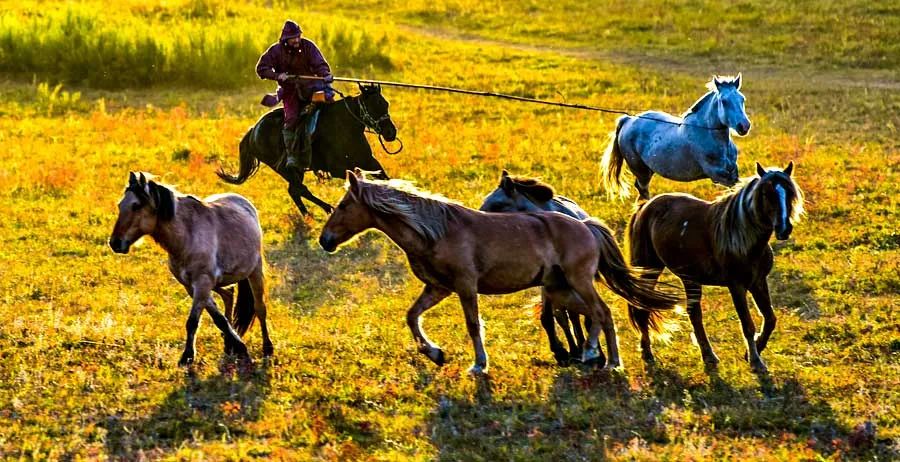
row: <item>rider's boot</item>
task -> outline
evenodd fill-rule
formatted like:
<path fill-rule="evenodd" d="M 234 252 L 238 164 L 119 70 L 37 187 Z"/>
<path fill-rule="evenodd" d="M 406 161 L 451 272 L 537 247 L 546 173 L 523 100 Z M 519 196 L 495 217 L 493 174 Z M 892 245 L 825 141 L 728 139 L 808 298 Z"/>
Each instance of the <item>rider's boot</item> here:
<path fill-rule="evenodd" d="M 298 134 L 294 128 L 283 128 L 282 133 L 284 144 L 286 160 L 284 165 L 285 169 L 297 169 L 299 165 L 296 156 L 296 146 L 298 139 Z"/>

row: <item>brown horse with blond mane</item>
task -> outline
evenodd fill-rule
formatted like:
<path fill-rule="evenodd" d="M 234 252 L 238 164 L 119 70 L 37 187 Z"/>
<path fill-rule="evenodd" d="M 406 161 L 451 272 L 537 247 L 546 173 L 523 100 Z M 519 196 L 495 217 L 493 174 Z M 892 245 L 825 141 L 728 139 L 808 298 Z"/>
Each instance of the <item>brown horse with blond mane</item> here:
<path fill-rule="evenodd" d="M 222 194 L 208 197 L 204 200 L 178 194 L 170 188 L 148 179 L 142 172 L 138 177 L 132 172 L 123 196 L 118 205 L 119 214 L 108 245 L 117 253 L 128 253 L 131 245 L 146 234 L 152 237 L 169 255 L 169 269 L 192 297 L 193 302 L 186 326 L 187 340 L 179 365 L 183 366 L 193 362 L 195 354 L 195 337 L 202 311 L 206 310 L 222 333 L 226 353 L 233 353 L 249 362 L 249 354 L 241 337 L 251 326 L 255 317 L 259 319 L 263 337 L 263 350 L 265 357 L 273 354 L 266 318 L 264 267 L 261 245 L 261 232 L 256 209 L 248 200 L 237 194 Z M 225 307 L 224 316 L 217 308 L 211 292 L 219 293 Z M 237 285 L 236 304 L 233 309 L 235 295 L 232 285 Z"/>
<path fill-rule="evenodd" d="M 596 361 L 600 357 L 598 339 L 602 327 L 608 350 L 607 368 L 621 367 L 614 324 L 609 308 L 600 298 L 593 284 L 595 275 L 602 275 L 608 286 L 635 306 L 652 311 L 671 308 L 676 300 L 672 297 L 651 289 L 652 283 L 642 279 L 628 267 L 608 228 L 598 221 L 590 219 L 579 221 L 561 214 L 535 213 L 484 213 L 417 191 L 407 181 L 365 181 L 361 172 L 347 174 L 349 185 L 347 192 L 325 225 L 319 240 L 321 246 L 328 252 L 370 227 L 382 231 L 406 253 L 412 271 L 426 286 L 407 314 L 407 323 L 421 352 L 439 366 L 445 363 L 445 353 L 425 336 L 420 325 L 420 316 L 452 293 L 458 294 L 464 311 L 467 329 L 474 346 L 475 361 L 470 371 L 478 374 L 487 370 L 488 362 L 483 343 L 483 326 L 479 315 L 478 294 L 506 294 L 537 286 L 544 287 L 549 298 L 577 298 L 581 303 L 564 305 L 578 308 L 593 321 L 583 352 L 583 361 Z M 603 246 L 597 246 L 597 235 L 602 236 Z"/>
<path fill-rule="evenodd" d="M 783 170 L 765 170 L 757 163 L 757 175 L 746 180 L 730 192 L 710 203 L 685 194 L 661 194 L 638 207 L 630 222 L 628 232 L 631 264 L 654 270 L 648 273 L 654 282 L 666 266 L 683 281 L 690 320 L 705 363 L 713 368 L 719 361 L 709 342 L 702 321 L 701 303 L 702 285 L 728 286 L 740 320 L 751 366 L 755 371 L 766 372 L 766 366 L 760 356 L 775 327 L 776 317 L 772 307 L 766 278 L 773 266 L 773 252 L 768 242 L 773 232 L 778 240 L 789 239 L 794 223 L 801 217 L 804 203 L 802 191 L 791 177 L 793 166 L 792 162 Z M 630 306 L 629 313 L 632 324 L 641 331 L 643 359 L 649 363 L 654 361 L 649 338 L 649 328 L 660 330 L 659 314 L 636 309 Z M 749 289 L 764 320 L 762 332 L 754 339 L 756 329 L 747 304 L 746 294 Z"/>

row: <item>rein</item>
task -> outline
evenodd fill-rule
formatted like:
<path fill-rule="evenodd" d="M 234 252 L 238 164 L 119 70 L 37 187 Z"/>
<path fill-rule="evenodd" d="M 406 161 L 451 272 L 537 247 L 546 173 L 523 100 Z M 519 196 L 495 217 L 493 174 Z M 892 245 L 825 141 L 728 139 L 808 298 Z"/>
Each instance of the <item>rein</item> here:
<path fill-rule="evenodd" d="M 403 150 L 403 144 L 399 137 L 396 138 L 400 145 L 396 151 L 390 151 L 387 147 L 383 138 L 382 131 L 379 127 L 380 123 L 386 120 L 390 120 L 390 115 L 386 113 L 377 119 L 372 116 L 360 96 L 357 100 L 359 107 L 359 115 L 355 114 L 350 107 L 347 97 L 337 89 L 331 88 L 333 91 L 341 96 L 345 107 L 351 116 L 366 128 L 366 132 L 377 135 L 379 141 L 383 149 L 387 154 L 392 155 L 397 154 Z"/>

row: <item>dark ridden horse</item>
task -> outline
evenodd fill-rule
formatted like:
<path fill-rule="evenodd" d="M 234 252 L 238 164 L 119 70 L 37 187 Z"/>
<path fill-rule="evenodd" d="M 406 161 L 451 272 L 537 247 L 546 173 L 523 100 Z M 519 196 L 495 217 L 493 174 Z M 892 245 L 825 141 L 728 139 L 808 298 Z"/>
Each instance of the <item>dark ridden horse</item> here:
<path fill-rule="evenodd" d="M 342 178 L 347 170 L 358 168 L 377 173 L 382 179 L 388 179 L 380 163 L 374 158 L 372 150 L 365 136 L 366 129 L 371 130 L 388 141 L 395 141 L 397 130 L 389 115 L 389 104 L 382 94 L 379 85 L 360 85 L 361 94 L 343 99 L 333 103 L 320 105 L 317 127 L 313 136 L 313 144 L 311 170 L 327 176 Z M 217 173 L 220 178 L 231 184 L 242 184 L 257 172 L 261 161 L 281 175 L 289 184 L 288 192 L 302 214 L 309 213 L 302 199 L 310 200 L 329 214 L 333 210 L 331 206 L 317 197 L 303 184 L 304 174 L 283 167 L 283 152 L 282 129 L 284 113 L 281 107 L 264 115 L 244 136 L 240 143 L 240 168 L 237 175 L 228 174 L 221 167 Z"/>
<path fill-rule="evenodd" d="M 803 193 L 791 177 L 793 162 L 783 170 L 765 170 L 757 163 L 757 176 L 744 181 L 741 186 L 710 203 L 685 194 L 662 194 L 639 206 L 630 221 L 628 232 L 631 264 L 655 270 L 650 276 L 654 281 L 664 268 L 668 268 L 682 280 L 688 303 L 688 313 L 704 362 L 712 368 L 719 362 L 708 340 L 702 321 L 701 300 L 703 285 L 728 286 L 740 320 L 748 351 L 749 362 L 755 371 L 766 372 L 766 367 L 759 354 L 764 349 L 776 323 L 766 279 L 773 266 L 773 253 L 768 243 L 773 231 L 777 239 L 784 240 L 791 235 L 793 224 L 803 212 Z M 629 308 L 629 314 L 633 325 L 641 331 L 643 359 L 648 363 L 654 361 L 647 328 L 659 330 L 660 320 L 657 315 Z M 754 341 L 755 327 L 745 297 L 749 289 L 764 319 L 763 330 Z"/>
<path fill-rule="evenodd" d="M 492 213 L 513 212 L 559 212 L 579 220 L 591 217 L 577 203 L 563 196 L 557 195 L 551 186 L 535 178 L 512 176 L 503 169 L 498 187 L 485 198 L 479 210 Z M 580 360 L 582 352 L 581 348 L 585 339 L 577 311 L 569 310 L 562 306 L 553 306 L 545 291 L 541 293 L 541 323 L 548 336 L 551 349 L 554 353 L 558 362 L 564 363 L 568 360 Z M 569 348 L 567 355 L 557 336 L 553 324 L 554 317 L 565 335 Z M 585 329 L 590 330 L 590 319 L 585 317 Z"/>
<path fill-rule="evenodd" d="M 118 205 L 119 213 L 109 243 L 115 253 L 128 253 L 131 245 L 147 234 L 169 254 L 168 267 L 194 301 L 186 324 L 187 340 L 179 365 L 187 365 L 193 362 L 195 355 L 195 337 L 202 312 L 207 311 L 223 334 L 226 353 L 235 353 L 249 362 L 248 350 L 240 337 L 249 329 L 255 317 L 259 319 L 263 337 L 263 354 L 270 357 L 274 352 L 267 325 L 266 295 L 261 230 L 256 209 L 248 200 L 238 194 L 220 194 L 201 200 L 191 196 L 185 196 L 140 174 L 131 173 L 123 196 Z M 223 301 L 225 313 L 218 311 L 211 292 L 219 293 Z M 236 302 L 233 286 L 237 286 Z"/>
<path fill-rule="evenodd" d="M 467 329 L 475 350 L 475 362 L 470 371 L 477 374 L 486 371 L 488 364 L 483 342 L 484 333 L 478 306 L 478 294 L 506 294 L 538 286 L 546 288 L 549 297 L 578 298 L 582 303 L 571 305 L 593 319 L 593 323 L 583 353 L 583 361 L 596 361 L 599 356 L 598 336 L 602 327 L 606 339 L 609 357 L 606 366 L 612 368 L 621 366 L 614 324 L 609 308 L 600 298 L 593 284 L 594 277 L 602 276 L 611 289 L 632 303 L 653 311 L 672 307 L 677 299 L 651 289 L 652 282 L 643 279 L 627 265 L 609 230 L 596 220 L 579 221 L 565 215 L 553 213 L 485 213 L 422 194 L 405 182 L 394 180 L 389 182 L 367 181 L 348 171 L 348 191 L 324 226 L 318 243 L 329 253 L 359 233 L 372 228 L 382 231 L 406 253 L 412 271 L 425 285 L 422 293 L 407 313 L 406 320 L 420 351 L 436 364 L 444 365 L 444 352 L 431 342 L 421 330 L 420 316 L 452 293 L 458 294 L 464 311 Z M 606 244 L 598 247 L 596 239 L 602 239 Z"/>

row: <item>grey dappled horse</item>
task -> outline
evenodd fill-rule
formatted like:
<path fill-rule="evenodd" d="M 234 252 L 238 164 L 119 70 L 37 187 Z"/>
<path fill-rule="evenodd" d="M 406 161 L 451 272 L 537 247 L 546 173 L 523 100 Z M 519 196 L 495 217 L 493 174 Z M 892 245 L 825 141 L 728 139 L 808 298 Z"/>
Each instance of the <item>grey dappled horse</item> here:
<path fill-rule="evenodd" d="M 673 180 L 688 182 L 710 177 L 713 182 L 728 186 L 736 184 L 738 180 L 736 159 L 738 151 L 730 136 L 730 130 L 734 130 L 739 136 L 745 136 L 752 126 L 744 110 L 744 97 L 741 91 L 741 74 L 734 77 L 715 77 L 707 85 L 710 91 L 702 97 L 685 113 L 680 117 L 657 111 L 648 111 L 635 116 L 623 116 L 618 119 L 616 129 L 601 161 L 601 172 L 605 188 L 612 195 L 629 196 L 628 183 L 621 174 L 623 160 L 635 176 L 635 185 L 642 199 L 650 199 L 649 183 L 654 173 Z"/>

